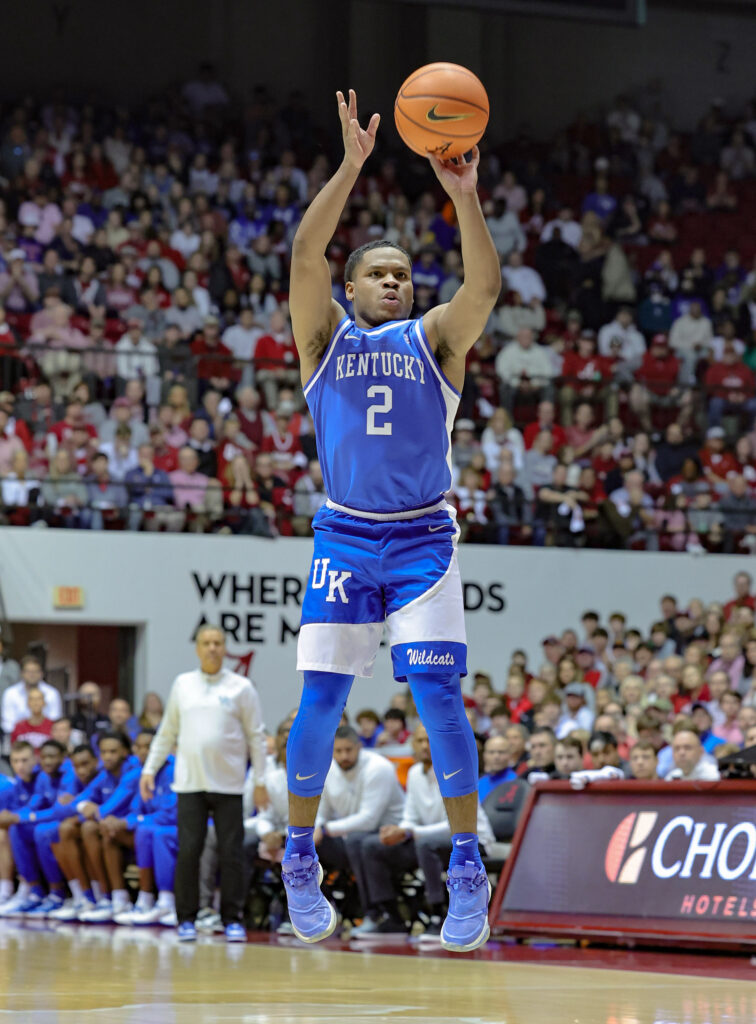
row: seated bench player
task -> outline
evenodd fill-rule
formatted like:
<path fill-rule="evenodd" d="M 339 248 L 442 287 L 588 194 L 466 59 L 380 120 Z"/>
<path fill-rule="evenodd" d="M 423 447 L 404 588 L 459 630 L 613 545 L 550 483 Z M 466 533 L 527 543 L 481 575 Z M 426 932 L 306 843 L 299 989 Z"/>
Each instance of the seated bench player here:
<path fill-rule="evenodd" d="M 10 843 L 6 830 L 1 830 L 0 835 L 0 907 L 13 897 L 15 870 Z M 14 787 L 12 779 L 0 773 L 0 812 L 6 808 Z"/>
<path fill-rule="evenodd" d="M 6 786 L 3 791 L 3 799 L 5 808 L 11 811 L 16 811 L 26 805 L 33 796 L 38 770 L 35 754 L 32 745 L 22 739 L 11 746 L 10 758 L 11 768 L 14 774 L 9 791 Z M 15 894 L 6 899 L 0 907 L 0 916 L 10 916 L 27 901 L 31 890 L 30 886 L 22 880 Z M 5 865 L 4 874 L 8 873 L 9 867 L 11 886 L 14 874 L 12 849 L 9 837 L 6 830 L 0 830 L 0 849 Z"/>
<path fill-rule="evenodd" d="M 137 790 L 125 815 L 120 817 L 113 813 L 100 820 L 100 834 L 103 846 L 103 858 L 110 890 L 114 893 L 124 891 L 124 852 L 133 850 L 139 872 L 139 891 L 136 904 L 113 916 L 118 925 L 144 925 L 157 923 L 167 915 L 172 919 L 168 922 L 176 925 L 173 886 L 177 845 L 177 797 L 172 788 L 175 760 L 170 754 L 155 777 L 155 792 L 146 802 Z M 156 730 L 141 728 L 134 742 L 134 753 L 142 766 L 146 760 Z M 156 904 L 153 890 L 157 882 L 158 899 Z M 160 840 L 155 839 L 160 830 Z"/>
<path fill-rule="evenodd" d="M 67 776 L 63 769 L 66 753 L 64 747 L 56 741 L 49 739 L 41 747 L 39 753 L 39 767 L 32 797 L 25 805 L 15 810 L 7 809 L 0 812 L 0 828 L 7 831 L 17 870 L 22 883 L 30 889 L 25 901 L 5 904 L 5 916 L 43 917 L 50 911 L 60 908 L 64 901 L 64 880 L 51 849 L 41 855 L 37 843 L 37 830 L 47 823 L 47 812 L 54 807 Z M 46 895 L 43 881 L 47 881 L 48 891 Z"/>
<path fill-rule="evenodd" d="M 131 744 L 127 736 L 120 732 L 106 732 L 100 735 L 99 752 L 103 767 L 85 790 L 80 793 L 74 804 L 76 815 L 65 819 L 60 828 L 60 864 L 69 882 L 77 880 L 83 893 L 91 889 L 96 903 L 84 897 L 83 904 L 77 915 L 79 920 L 93 923 L 110 921 L 115 914 L 130 909 L 130 901 L 125 889 L 111 893 L 103 860 L 100 821 L 110 815 L 121 815 L 127 811 L 137 790 L 141 766 L 131 763 Z M 57 911 L 54 916 L 58 918 L 61 912 Z"/>

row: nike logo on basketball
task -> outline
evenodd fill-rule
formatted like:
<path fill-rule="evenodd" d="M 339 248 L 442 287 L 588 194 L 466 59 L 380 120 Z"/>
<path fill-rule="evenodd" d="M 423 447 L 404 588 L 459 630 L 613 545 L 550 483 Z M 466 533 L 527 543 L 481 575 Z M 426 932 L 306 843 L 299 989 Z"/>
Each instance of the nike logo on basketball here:
<path fill-rule="evenodd" d="M 296 781 L 305 781 L 314 777 L 319 773 L 314 773 L 307 776 L 303 776 L 298 773 L 296 775 Z"/>
<path fill-rule="evenodd" d="M 454 772 L 448 774 L 444 771 L 443 776 L 445 781 L 450 779 L 461 772 L 464 769 L 459 769 Z"/>
<path fill-rule="evenodd" d="M 456 843 L 457 846 L 464 845 L 473 842 L 473 839 L 466 839 L 468 840 L 461 841 L 457 840 Z"/>
<path fill-rule="evenodd" d="M 429 532 L 436 532 L 440 530 L 445 528 L 448 524 L 445 524 L 447 523 L 436 526 L 428 526 Z"/>
<path fill-rule="evenodd" d="M 469 118 L 473 115 L 470 113 L 448 115 L 437 114 L 437 108 L 438 104 L 434 104 L 426 113 L 426 118 L 428 121 L 437 123 L 440 122 L 457 121 Z"/>

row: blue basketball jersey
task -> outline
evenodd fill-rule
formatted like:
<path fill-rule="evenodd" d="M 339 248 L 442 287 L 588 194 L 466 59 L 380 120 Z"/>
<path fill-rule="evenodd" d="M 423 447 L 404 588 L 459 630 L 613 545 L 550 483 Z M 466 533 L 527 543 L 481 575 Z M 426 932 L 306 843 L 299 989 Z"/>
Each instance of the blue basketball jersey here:
<path fill-rule="evenodd" d="M 460 395 L 445 378 L 431 350 L 420 319 L 391 322 L 369 330 L 360 329 L 349 317 L 340 322 L 317 369 L 303 389 L 314 423 L 325 488 L 331 502 L 348 509 L 377 514 L 387 514 L 422 508 L 438 502 L 451 485 L 451 431 Z"/>

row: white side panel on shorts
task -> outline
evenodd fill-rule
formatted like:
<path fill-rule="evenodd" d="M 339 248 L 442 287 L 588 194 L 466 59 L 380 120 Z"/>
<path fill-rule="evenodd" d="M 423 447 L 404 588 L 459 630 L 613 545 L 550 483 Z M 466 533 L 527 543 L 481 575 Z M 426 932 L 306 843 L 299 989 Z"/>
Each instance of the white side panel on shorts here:
<path fill-rule="evenodd" d="M 297 671 L 305 670 L 331 672 L 368 678 L 372 677 L 375 660 L 383 632 L 383 622 L 368 623 L 310 623 L 302 625 L 298 636 Z"/>

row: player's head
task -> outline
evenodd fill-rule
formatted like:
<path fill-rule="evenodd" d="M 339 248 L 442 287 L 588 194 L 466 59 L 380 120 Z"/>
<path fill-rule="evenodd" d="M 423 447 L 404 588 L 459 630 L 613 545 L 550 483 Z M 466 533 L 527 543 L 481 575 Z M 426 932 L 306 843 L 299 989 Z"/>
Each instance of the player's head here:
<path fill-rule="evenodd" d="M 141 765 L 144 765 L 148 756 L 150 747 L 156 731 L 150 728 L 142 728 L 139 732 L 134 741 L 133 748 L 133 752 L 139 761 Z"/>
<path fill-rule="evenodd" d="M 11 745 L 10 762 L 14 775 L 26 782 L 30 781 L 35 767 L 35 757 L 34 750 L 31 744 L 24 740 L 18 740 Z"/>
<path fill-rule="evenodd" d="M 101 735 L 99 746 L 100 757 L 105 770 L 112 773 L 117 771 L 129 755 L 131 751 L 131 744 L 129 738 L 123 732 L 109 731 Z"/>
<path fill-rule="evenodd" d="M 72 762 L 78 781 L 83 785 L 87 785 L 94 777 L 97 773 L 98 767 L 98 762 L 93 750 L 89 744 L 82 744 L 75 747 L 72 756 Z"/>
<path fill-rule="evenodd" d="M 61 743 L 53 739 L 49 739 L 42 745 L 39 755 L 39 763 L 41 768 L 46 774 L 51 775 L 58 771 L 66 757 L 66 749 Z"/>
<path fill-rule="evenodd" d="M 413 301 L 413 289 L 411 273 L 411 258 L 408 252 L 397 244 L 384 240 L 375 240 L 356 249 L 348 258 L 345 269 L 345 289 L 347 297 L 353 304 L 355 315 L 372 327 L 391 321 L 407 319 L 412 309 Z"/>

